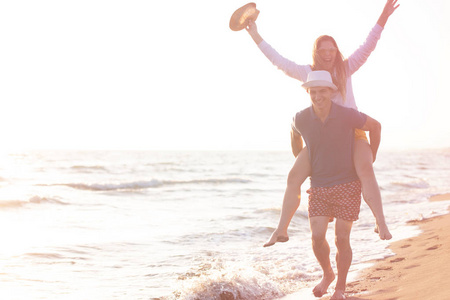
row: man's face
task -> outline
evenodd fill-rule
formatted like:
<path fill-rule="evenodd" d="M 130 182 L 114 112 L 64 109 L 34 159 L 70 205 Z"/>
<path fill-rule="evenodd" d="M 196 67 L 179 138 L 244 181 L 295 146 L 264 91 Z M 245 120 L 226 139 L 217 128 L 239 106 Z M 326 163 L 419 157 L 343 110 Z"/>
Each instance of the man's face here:
<path fill-rule="evenodd" d="M 314 108 L 320 110 L 326 109 L 327 108 L 331 105 L 331 101 L 332 91 L 330 88 L 326 87 L 310 87 L 309 90 L 310 97 Z"/>

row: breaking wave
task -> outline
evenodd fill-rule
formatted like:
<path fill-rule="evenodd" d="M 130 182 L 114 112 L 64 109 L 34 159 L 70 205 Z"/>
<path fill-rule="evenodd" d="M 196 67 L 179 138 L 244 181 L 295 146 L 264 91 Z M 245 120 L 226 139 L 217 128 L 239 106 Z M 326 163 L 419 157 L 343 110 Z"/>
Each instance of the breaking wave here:
<path fill-rule="evenodd" d="M 17 208 L 25 206 L 31 204 L 48 204 L 48 203 L 52 204 L 67 205 L 68 203 L 62 201 L 54 198 L 35 196 L 34 196 L 26 200 L 0 200 L 0 208 Z"/>
<path fill-rule="evenodd" d="M 71 167 L 71 169 L 78 172 L 86 173 L 99 172 L 97 171 L 106 172 L 109 170 L 103 166 L 95 165 L 75 165 Z"/>
<path fill-rule="evenodd" d="M 246 179 L 232 178 L 227 179 L 204 179 L 196 180 L 174 181 L 158 180 L 154 179 L 147 181 L 136 181 L 120 183 L 92 183 L 94 184 L 80 183 L 54 184 L 52 185 L 67 186 L 76 189 L 82 190 L 97 191 L 134 191 L 152 188 L 158 188 L 166 186 L 185 185 L 214 185 L 231 184 L 235 183 L 240 184 L 245 184 L 251 181 Z"/>

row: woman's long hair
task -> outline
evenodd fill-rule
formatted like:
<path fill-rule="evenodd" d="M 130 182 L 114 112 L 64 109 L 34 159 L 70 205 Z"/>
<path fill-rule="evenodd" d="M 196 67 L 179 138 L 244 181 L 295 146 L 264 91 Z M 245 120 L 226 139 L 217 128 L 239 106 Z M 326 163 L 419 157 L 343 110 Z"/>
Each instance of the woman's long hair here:
<path fill-rule="evenodd" d="M 313 59 L 312 70 L 325 70 L 323 66 L 323 61 L 319 55 L 318 51 L 320 44 L 324 41 L 331 41 L 337 50 L 335 61 L 333 66 L 333 70 L 330 72 L 334 83 L 338 88 L 339 91 L 342 97 L 345 102 L 346 96 L 346 83 L 347 79 L 344 58 L 337 45 L 336 41 L 330 36 L 326 35 L 322 35 L 316 39 L 313 49 Z"/>

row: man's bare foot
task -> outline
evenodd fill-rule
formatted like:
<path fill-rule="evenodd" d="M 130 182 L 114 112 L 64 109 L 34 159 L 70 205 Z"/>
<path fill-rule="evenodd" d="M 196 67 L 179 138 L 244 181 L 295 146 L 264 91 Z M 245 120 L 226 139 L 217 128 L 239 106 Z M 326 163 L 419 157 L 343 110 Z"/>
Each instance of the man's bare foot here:
<path fill-rule="evenodd" d="M 334 280 L 335 279 L 335 275 L 333 271 L 330 272 L 332 273 L 326 274 L 325 273 L 321 281 L 313 290 L 313 294 L 317 297 L 321 297 L 328 292 L 327 291 L 327 290 L 329 286 Z"/>
<path fill-rule="evenodd" d="M 339 290 L 335 290 L 335 291 L 331 298 L 329 299 L 332 300 L 339 300 L 346 299 L 345 295 L 345 291 Z"/>
<path fill-rule="evenodd" d="M 264 244 L 264 247 L 268 247 L 273 245 L 277 242 L 286 242 L 290 239 L 289 238 L 286 232 L 286 235 L 279 234 L 277 231 L 274 231 L 271 236 L 269 240 Z"/>
<path fill-rule="evenodd" d="M 392 236 L 386 224 L 380 225 L 376 224 L 374 231 L 376 233 L 378 233 L 381 240 L 389 240 L 393 237 Z"/>

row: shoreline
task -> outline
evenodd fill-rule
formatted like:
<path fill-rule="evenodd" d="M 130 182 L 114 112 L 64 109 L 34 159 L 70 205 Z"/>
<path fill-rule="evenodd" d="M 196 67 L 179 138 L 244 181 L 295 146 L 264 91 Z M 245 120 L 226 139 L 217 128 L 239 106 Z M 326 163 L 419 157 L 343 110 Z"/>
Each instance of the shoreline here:
<path fill-rule="evenodd" d="M 421 233 L 417 236 L 392 243 L 389 247 L 396 255 L 376 261 L 374 265 L 361 271 L 356 280 L 348 284 L 348 300 L 385 300 L 394 299 L 398 300 L 421 299 L 447 299 L 450 293 L 448 282 L 450 274 L 450 254 L 450 220 L 449 207 L 443 207 L 448 213 L 418 221 L 410 221 L 409 224 L 419 226 Z M 450 193 L 432 196 L 429 201 L 443 201 L 450 200 Z"/>
<path fill-rule="evenodd" d="M 450 206 L 441 208 L 447 212 L 443 215 L 428 218 L 418 221 L 411 221 L 407 224 L 419 226 L 421 233 L 417 236 L 393 242 L 387 247 L 392 250 L 395 255 L 373 261 L 369 261 L 372 265 L 358 273 L 354 280 L 347 283 L 347 300 L 405 300 L 416 299 L 439 300 L 448 298 L 450 291 L 448 283 L 450 276 L 450 229 Z M 329 293 L 320 298 L 315 298 L 312 294 L 311 289 L 305 290 L 280 298 L 280 300 L 317 299 L 328 300 L 333 294 Z M 450 193 L 434 195 L 429 201 L 445 201 L 450 200 Z"/>

